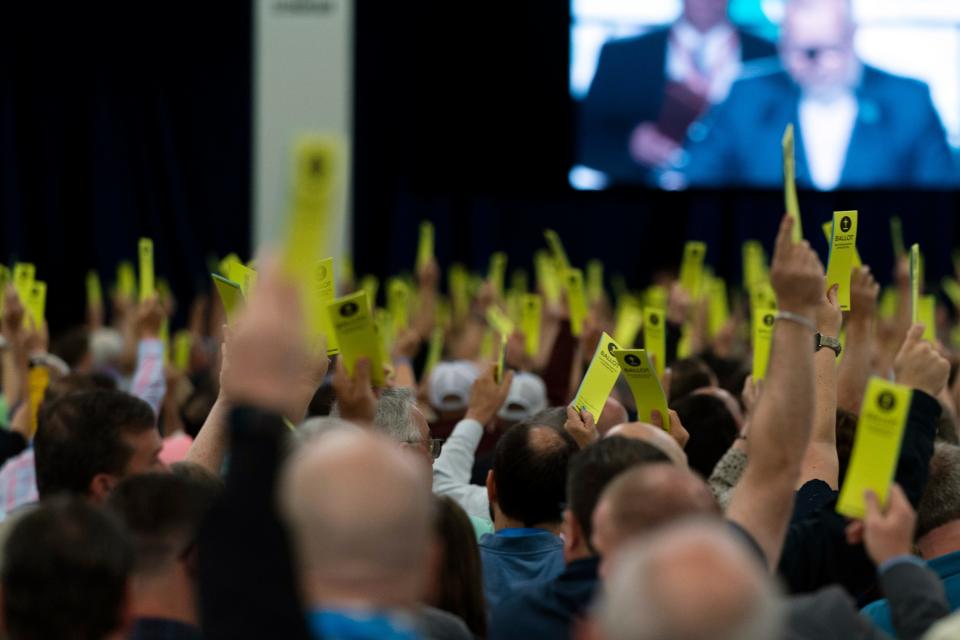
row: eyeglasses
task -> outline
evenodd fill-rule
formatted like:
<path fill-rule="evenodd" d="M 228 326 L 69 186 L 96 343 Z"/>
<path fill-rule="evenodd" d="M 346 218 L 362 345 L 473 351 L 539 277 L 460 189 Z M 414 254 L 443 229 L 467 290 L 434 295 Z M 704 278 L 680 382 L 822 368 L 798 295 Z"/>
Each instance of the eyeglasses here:
<path fill-rule="evenodd" d="M 439 438 L 432 438 L 428 440 L 408 440 L 404 441 L 404 444 L 421 446 L 426 445 L 430 454 L 435 461 L 439 456 L 444 440 Z"/>

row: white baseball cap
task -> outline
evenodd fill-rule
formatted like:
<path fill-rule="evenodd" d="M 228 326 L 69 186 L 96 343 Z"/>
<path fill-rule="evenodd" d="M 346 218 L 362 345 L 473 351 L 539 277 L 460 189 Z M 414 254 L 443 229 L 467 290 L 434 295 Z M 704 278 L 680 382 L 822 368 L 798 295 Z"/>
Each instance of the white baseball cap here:
<path fill-rule="evenodd" d="M 465 360 L 439 362 L 430 374 L 429 393 L 430 404 L 438 411 L 457 411 L 466 409 L 472 385 L 478 376 L 477 368 L 472 362 Z"/>
<path fill-rule="evenodd" d="M 525 372 L 518 372 L 514 376 L 506 401 L 498 412 L 500 418 L 510 421 L 520 421 L 528 419 L 547 408 L 546 388 L 542 379 L 536 374 Z"/>

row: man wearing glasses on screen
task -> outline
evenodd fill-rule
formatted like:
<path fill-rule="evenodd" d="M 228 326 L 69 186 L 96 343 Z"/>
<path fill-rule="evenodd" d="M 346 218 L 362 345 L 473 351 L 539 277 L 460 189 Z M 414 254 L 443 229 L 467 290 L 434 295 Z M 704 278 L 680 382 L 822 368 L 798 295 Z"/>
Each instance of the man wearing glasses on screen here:
<path fill-rule="evenodd" d="M 929 88 L 921 81 L 893 75 L 861 62 L 854 51 L 855 25 L 849 0 L 788 0 L 779 45 L 783 70 L 742 79 L 734 84 L 726 101 L 708 114 L 689 136 L 689 165 L 685 172 L 692 187 L 733 185 L 775 187 L 781 184 L 780 137 L 790 121 L 798 128 L 796 147 L 796 173 L 798 185 L 824 190 L 886 186 L 945 188 L 956 185 L 958 175 L 946 141 L 944 129 L 931 100 Z"/>
<path fill-rule="evenodd" d="M 671 26 L 654 30 L 639 36 L 608 41 L 602 48 L 592 84 L 582 104 L 580 138 L 581 164 L 605 174 L 610 183 L 658 183 L 663 170 L 669 170 L 679 155 L 689 126 L 710 106 L 723 100 L 746 61 L 773 57 L 776 53 L 773 43 L 737 29 L 728 19 L 728 0 L 684 0 L 682 14 Z"/>

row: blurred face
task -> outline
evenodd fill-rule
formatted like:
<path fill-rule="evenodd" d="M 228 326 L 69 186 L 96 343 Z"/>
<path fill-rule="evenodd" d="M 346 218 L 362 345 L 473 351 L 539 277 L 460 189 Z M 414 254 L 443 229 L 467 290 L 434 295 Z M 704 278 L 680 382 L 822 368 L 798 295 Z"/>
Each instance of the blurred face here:
<path fill-rule="evenodd" d="M 706 31 L 715 26 L 727 20 L 728 0 L 684 0 L 684 18 L 695 28 L 702 32 Z"/>
<path fill-rule="evenodd" d="M 850 87 L 854 80 L 857 65 L 853 47 L 854 26 L 851 21 L 845 0 L 802 0 L 789 5 L 784 21 L 780 48 L 784 66 L 793 78 L 808 94 L 827 94 Z"/>
<path fill-rule="evenodd" d="M 417 427 L 419 434 L 419 441 L 415 443 L 407 443 L 406 446 L 412 451 L 421 456 L 428 466 L 432 469 L 433 459 L 431 448 L 431 436 L 428 422 L 422 413 L 418 408 L 414 407 L 411 411 L 411 419 Z"/>

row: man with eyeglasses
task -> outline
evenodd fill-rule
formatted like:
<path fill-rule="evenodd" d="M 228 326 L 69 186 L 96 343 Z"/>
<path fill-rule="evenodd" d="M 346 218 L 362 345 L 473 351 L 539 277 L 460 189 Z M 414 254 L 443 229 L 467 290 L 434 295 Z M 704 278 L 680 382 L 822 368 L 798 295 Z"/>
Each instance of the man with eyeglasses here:
<path fill-rule="evenodd" d="M 948 187 L 957 183 L 958 174 L 947 145 L 944 129 L 932 102 L 928 85 L 918 80 L 896 76 L 861 62 L 854 49 L 856 26 L 849 0 L 789 0 L 786 6 L 779 47 L 783 70 L 743 78 L 734 84 L 726 101 L 706 116 L 700 126 L 690 131 L 688 181 L 693 186 L 735 185 L 773 187 L 781 185 L 780 139 L 788 122 L 797 127 L 796 152 L 796 176 L 798 184 L 822 190 L 883 186 Z"/>
<path fill-rule="evenodd" d="M 441 440 L 431 438 L 429 425 L 417 405 L 413 391 L 407 388 L 385 388 L 378 399 L 374 421 L 375 427 L 414 453 L 421 456 L 432 469 L 433 460 L 439 455 Z"/>

